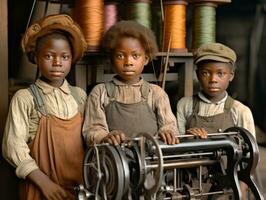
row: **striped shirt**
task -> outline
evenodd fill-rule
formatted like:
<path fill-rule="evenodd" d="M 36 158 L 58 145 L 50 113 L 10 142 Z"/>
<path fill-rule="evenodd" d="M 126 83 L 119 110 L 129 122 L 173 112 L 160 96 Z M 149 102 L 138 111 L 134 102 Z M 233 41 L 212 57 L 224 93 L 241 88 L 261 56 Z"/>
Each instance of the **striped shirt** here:
<path fill-rule="evenodd" d="M 232 117 L 234 121 L 235 126 L 241 127 L 247 129 L 255 138 L 255 128 L 253 116 L 251 110 L 246 106 L 240 102 L 236 100 L 235 99 L 231 109 L 231 111 Z M 226 99 L 228 95 L 226 93 L 226 95 L 223 99 L 218 102 L 214 103 L 210 101 L 209 101 L 200 91 L 198 95 L 201 101 L 199 103 L 199 111 L 198 115 L 201 116 L 208 117 L 219 114 L 224 112 L 224 107 Z M 193 98 L 191 97 L 182 97 L 177 104 L 177 115 L 178 127 L 181 135 L 185 133 L 185 129 L 186 123 L 190 115 L 192 114 L 193 110 L 192 111 L 193 103 Z"/>
<path fill-rule="evenodd" d="M 38 167 L 34 159 L 29 155 L 30 151 L 28 145 L 29 142 L 33 140 L 36 134 L 41 114 L 36 109 L 31 92 L 27 89 L 21 89 L 16 92 L 11 100 L 3 138 L 2 149 L 3 156 L 9 163 L 15 167 L 17 176 L 21 178 L 25 178 L 30 173 Z M 62 86 L 58 88 L 52 86 L 38 79 L 35 84 L 42 90 L 47 113 L 63 119 L 69 119 L 76 115 L 78 111 L 78 105 L 73 96 L 71 95 L 68 82 L 65 80 Z M 77 90 L 83 104 L 84 105 L 86 101 L 86 92 L 79 88 Z"/>
<path fill-rule="evenodd" d="M 85 114 L 85 118 L 83 128 L 83 133 L 88 145 L 94 142 L 99 143 L 109 132 L 105 114 L 105 107 L 109 104 L 110 100 L 107 95 L 105 84 L 99 84 L 95 86 L 89 95 L 87 100 L 87 104 Z M 156 114 L 159 128 L 158 132 L 167 130 L 172 131 L 173 134 L 178 134 L 176 119 L 171 109 L 169 100 L 168 96 L 162 88 L 154 84 L 150 84 L 150 91 L 147 100 L 148 104 Z M 143 83 L 143 78 L 137 83 L 130 85 L 124 83 L 120 81 L 114 77 L 113 81 L 117 88 L 115 93 L 114 100 L 123 103 L 128 104 L 132 104 L 140 102 L 142 100 L 141 95 L 141 91 L 140 89 Z"/>

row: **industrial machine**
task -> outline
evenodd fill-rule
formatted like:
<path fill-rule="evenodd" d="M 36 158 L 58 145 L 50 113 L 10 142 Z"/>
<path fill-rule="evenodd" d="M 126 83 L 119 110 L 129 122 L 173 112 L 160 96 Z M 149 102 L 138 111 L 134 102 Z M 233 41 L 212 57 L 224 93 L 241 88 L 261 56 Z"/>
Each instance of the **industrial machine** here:
<path fill-rule="evenodd" d="M 216 199 L 221 196 L 226 197 L 225 199 L 233 199 L 237 200 L 241 199 L 240 185 L 240 181 L 244 182 L 248 185 L 250 195 L 253 199 L 260 200 L 264 199 L 260 187 L 256 184 L 255 177 L 255 169 L 257 165 L 259 157 L 258 147 L 256 142 L 252 135 L 244 128 L 233 127 L 226 130 L 222 133 L 210 133 L 207 139 L 201 139 L 191 135 L 179 135 L 180 143 L 175 145 L 167 145 L 161 142 L 158 138 L 145 133 L 140 133 L 138 137 L 129 140 L 117 146 L 113 146 L 108 144 L 95 144 L 88 149 L 84 159 L 84 178 L 85 186 L 80 185 L 76 190 L 78 199 L 101 200 L 120 200 L 125 199 L 140 200 L 144 199 L 151 200 L 172 200 Z"/>

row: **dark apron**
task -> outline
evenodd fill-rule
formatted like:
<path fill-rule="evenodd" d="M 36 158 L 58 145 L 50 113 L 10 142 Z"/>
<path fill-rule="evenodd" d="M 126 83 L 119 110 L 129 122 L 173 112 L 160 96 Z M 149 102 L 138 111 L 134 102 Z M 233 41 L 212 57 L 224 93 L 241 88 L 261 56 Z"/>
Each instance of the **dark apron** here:
<path fill-rule="evenodd" d="M 193 98 L 193 112 L 187 121 L 186 128 L 187 129 L 196 127 L 203 128 L 209 133 L 214 133 L 221 132 L 230 127 L 236 126 L 235 125 L 231 114 L 231 110 L 234 100 L 234 99 L 229 96 L 227 98 L 225 102 L 224 111 L 224 112 L 216 115 L 207 117 L 198 115 L 199 109 L 199 104 L 200 100 L 198 96 L 199 95 L 194 95 Z M 196 169 L 192 168 L 187 172 L 193 174 L 196 178 L 192 178 L 192 182 L 193 186 L 197 186 L 198 185 L 198 181 L 197 179 L 199 173 L 199 169 Z M 208 192 L 211 186 L 211 183 L 207 182 L 206 182 L 202 184 L 203 193 L 204 192 Z M 214 199 L 221 200 L 229 200 L 231 196 L 225 195 L 221 195 L 215 196 L 214 194 Z M 208 173 L 208 168 L 204 166 L 202 168 L 202 176 L 203 176 L 202 180 L 207 179 Z M 203 197 L 200 199 L 204 200 L 208 198 L 207 197 Z M 224 160 L 221 161 L 225 163 L 225 162 L 228 162 Z"/>
<path fill-rule="evenodd" d="M 194 96 L 193 97 L 193 111 L 192 115 L 188 118 L 186 126 L 186 130 L 190 128 L 197 127 L 201 127 L 205 129 L 208 133 L 212 133 L 221 132 L 230 127 L 231 127 L 235 126 L 231 113 L 231 108 L 233 104 L 234 100 L 229 95 L 225 102 L 224 112 L 216 115 L 207 117 L 198 115 L 199 109 L 199 104 L 200 100 L 198 96 L 196 95 Z"/>
<path fill-rule="evenodd" d="M 107 94 L 110 99 L 110 103 L 105 107 L 106 118 L 108 126 L 110 132 L 114 130 L 120 130 L 124 132 L 126 136 L 132 138 L 137 136 L 140 132 L 145 132 L 153 136 L 157 134 L 158 128 L 157 118 L 156 115 L 150 107 L 147 102 L 149 91 L 149 83 L 145 81 L 141 87 L 142 100 L 140 102 L 131 104 L 127 104 L 115 101 L 114 99 L 116 87 L 113 82 L 109 82 L 105 84 Z"/>
<path fill-rule="evenodd" d="M 79 112 L 72 118 L 67 120 L 48 115 L 46 113 L 41 91 L 35 86 L 31 87 L 31 91 L 34 97 L 35 104 L 41 113 L 42 113 L 36 135 L 33 141 L 29 142 L 30 154 L 35 160 L 41 171 L 45 173 L 51 180 L 66 190 L 70 199 L 75 199 L 74 186 L 76 186 L 83 183 L 82 169 L 84 152 L 81 130 L 83 119 L 81 112 Z M 21 185 L 20 190 L 20 199 L 27 200 L 37 200 L 44 199 L 40 191 L 33 183 L 26 179 Z"/>

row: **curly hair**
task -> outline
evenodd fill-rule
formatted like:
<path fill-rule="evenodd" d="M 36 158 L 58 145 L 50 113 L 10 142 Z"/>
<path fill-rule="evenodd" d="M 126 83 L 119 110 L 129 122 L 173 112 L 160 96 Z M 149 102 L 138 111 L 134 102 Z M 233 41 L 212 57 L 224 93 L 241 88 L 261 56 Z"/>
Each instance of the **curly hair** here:
<path fill-rule="evenodd" d="M 155 56 L 155 55 L 158 51 L 158 47 L 157 45 L 155 36 L 152 30 L 134 21 L 133 21 L 127 20 L 129 21 L 121 21 L 113 25 L 105 34 L 103 40 L 103 47 L 107 53 L 111 54 L 114 50 L 116 47 L 118 40 L 123 37 L 131 37 L 139 40 L 143 46 L 144 49 L 146 54 L 149 58 L 151 61 Z"/>

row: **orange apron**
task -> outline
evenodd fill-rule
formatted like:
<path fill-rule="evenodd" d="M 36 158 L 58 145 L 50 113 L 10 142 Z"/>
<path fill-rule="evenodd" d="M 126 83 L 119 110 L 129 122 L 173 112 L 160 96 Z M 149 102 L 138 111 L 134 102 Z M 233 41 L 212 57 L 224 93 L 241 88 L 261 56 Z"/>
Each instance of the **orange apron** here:
<path fill-rule="evenodd" d="M 81 132 L 82 124 L 83 120 L 82 115 L 80 112 L 72 118 L 67 120 L 61 119 L 54 116 L 48 116 L 42 115 L 35 138 L 29 145 L 30 150 L 30 154 L 36 161 L 41 171 L 42 171 L 54 182 L 66 190 L 70 198 L 74 200 L 75 199 L 74 186 L 76 186 L 83 183 L 82 169 L 84 153 L 83 142 Z M 44 199 L 40 191 L 33 183 L 26 179 L 21 185 L 20 190 L 20 199 L 27 200 L 35 200 Z"/>

